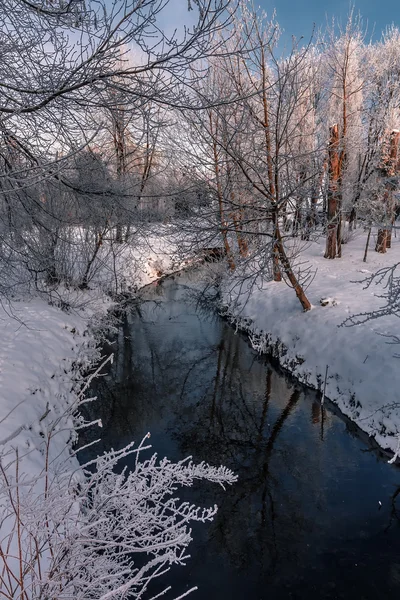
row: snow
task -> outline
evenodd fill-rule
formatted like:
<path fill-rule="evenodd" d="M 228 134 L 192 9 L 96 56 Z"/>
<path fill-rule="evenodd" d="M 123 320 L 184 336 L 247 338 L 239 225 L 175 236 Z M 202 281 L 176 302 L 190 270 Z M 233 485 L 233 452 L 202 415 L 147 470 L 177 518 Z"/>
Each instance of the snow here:
<path fill-rule="evenodd" d="M 229 318 L 240 328 L 248 332 L 253 347 L 260 352 L 272 352 L 279 360 L 280 364 L 309 386 L 322 390 L 327 366 L 328 370 L 326 397 L 335 402 L 343 412 L 382 447 L 393 451 L 397 449 L 400 430 L 400 359 L 395 357 L 399 347 L 390 344 L 389 336 L 400 332 L 400 321 L 394 316 L 387 316 L 351 327 L 341 325 L 349 316 L 382 307 L 383 300 L 376 295 L 382 293 L 382 286 L 373 285 L 366 290 L 359 282 L 382 267 L 389 266 L 400 261 L 400 239 L 393 238 L 391 249 L 384 255 L 374 252 L 374 241 L 371 237 L 367 263 L 363 262 L 366 234 L 358 232 L 343 248 L 343 259 L 328 260 L 323 257 L 325 246 L 324 240 L 310 243 L 300 258 L 317 271 L 307 293 L 313 309 L 304 314 L 293 290 L 281 282 L 259 282 L 248 294 L 238 295 L 231 282 L 224 285 L 223 300 Z"/>
<path fill-rule="evenodd" d="M 382 301 L 376 294 L 382 293 L 382 285 L 364 289 L 359 282 L 379 269 L 400 262 L 400 239 L 394 237 L 391 249 L 383 255 L 370 250 L 367 263 L 362 263 L 366 234 L 359 232 L 343 247 L 343 259 L 324 260 L 324 240 L 310 243 L 301 256 L 302 265 L 317 271 L 306 293 L 312 304 L 312 310 L 304 314 L 293 291 L 283 282 L 257 281 L 247 295 L 238 295 L 232 279 L 227 277 L 222 284 L 222 298 L 227 316 L 235 325 L 248 333 L 251 344 L 258 352 L 270 352 L 301 381 L 322 391 L 327 368 L 326 397 L 337 403 L 340 409 L 383 447 L 395 453 L 394 460 L 400 452 L 400 376 L 398 346 L 387 343 L 399 330 L 400 323 L 395 316 L 387 316 L 352 327 L 343 326 L 343 322 L 352 315 L 380 308 Z M 0 323 L 2 342 L 0 349 L 0 454 L 2 462 L 14 460 L 17 451 L 25 485 L 31 485 L 33 501 L 41 496 L 43 481 L 39 476 L 45 468 L 46 454 L 45 445 L 48 432 L 57 424 L 50 451 L 50 465 L 67 464 L 67 480 L 72 472 L 79 478 L 79 466 L 75 456 L 71 455 L 69 442 L 76 434 L 73 421 L 67 408 L 77 401 L 82 380 L 81 372 L 100 360 L 96 327 L 104 326 L 104 317 L 115 302 L 107 295 L 109 266 L 106 247 L 101 265 L 87 290 L 60 287 L 53 292 L 53 305 L 38 296 L 0 304 Z M 188 264 L 188 259 L 180 256 L 169 236 L 158 236 L 156 230 L 148 240 L 120 251 L 118 269 L 126 275 L 126 291 L 134 290 L 169 272 Z M 2 535 L 15 541 L 15 534 L 3 524 Z M 18 565 L 12 556 L 9 563 L 17 573 Z M 207 467 L 207 478 L 212 479 L 212 471 Z M 220 274 L 221 265 L 215 265 L 215 273 Z M 69 309 L 62 311 L 56 302 Z M 200 286 L 199 277 L 193 286 Z"/>
<path fill-rule="evenodd" d="M 2 419 L 0 423 L 0 445 L 5 452 L 8 446 L 18 447 L 28 453 L 25 458 L 24 469 L 31 474 L 43 468 L 43 433 L 50 424 L 66 410 L 67 404 L 74 401 L 75 395 L 71 389 L 78 365 L 83 368 L 98 357 L 93 337 L 83 335 L 87 325 L 84 312 L 67 314 L 54 306 L 49 306 L 43 299 L 38 298 L 28 301 L 13 302 L 11 306 L 3 305 L 0 310 L 2 344 L 0 350 L 0 398 Z M 54 447 L 55 454 L 62 452 L 71 433 L 68 428 L 58 434 Z M 104 307 L 105 311 L 109 304 L 105 301 Z"/>
<path fill-rule="evenodd" d="M 67 407 L 76 401 L 78 391 L 76 381 L 81 379 L 79 372 L 87 369 L 100 359 L 94 330 L 114 303 L 108 295 L 109 265 L 105 259 L 90 284 L 90 289 L 83 291 L 61 286 L 52 292 L 53 306 L 43 298 L 35 297 L 0 303 L 0 327 L 1 333 L 0 362 L 0 453 L 5 454 L 16 447 L 24 452 L 23 470 L 32 475 L 41 471 L 44 464 L 44 433 L 56 419 L 63 415 Z M 120 269 L 124 269 L 127 290 L 134 290 L 155 280 L 159 275 L 172 270 L 181 264 L 175 248 L 167 235 L 157 236 L 155 232 L 147 239 L 130 246 L 124 245 L 118 257 Z M 58 433 L 52 446 L 53 455 L 64 459 L 68 439 L 73 435 L 72 422 L 60 422 Z M 68 307 L 68 312 L 61 310 L 60 305 Z M 77 462 L 74 458 L 72 462 L 77 468 Z"/>
<path fill-rule="evenodd" d="M 291 371 L 300 381 L 322 390 L 327 366 L 328 370 L 326 396 L 338 404 L 341 410 L 385 448 L 396 451 L 400 429 L 400 409 L 398 405 L 400 384 L 399 360 L 396 356 L 397 346 L 391 345 L 388 336 L 400 331 L 397 317 L 388 316 L 353 327 L 339 326 L 351 315 L 380 307 L 383 301 L 375 295 L 383 290 L 376 286 L 366 289 L 358 282 L 380 268 L 400 261 L 400 240 L 394 237 L 391 249 L 384 255 L 373 252 L 373 239 L 366 264 L 362 262 L 366 235 L 359 231 L 343 248 L 343 259 L 327 260 L 323 258 L 324 240 L 310 243 L 302 255 L 302 262 L 307 261 L 316 274 L 307 292 L 313 307 L 309 313 L 303 313 L 293 290 L 283 283 L 263 282 L 253 287 L 249 296 L 239 296 L 231 287 L 225 286 L 224 302 L 231 320 L 249 333 L 252 346 L 260 352 L 270 351 L 278 358 L 282 366 Z M 57 296 L 74 308 L 67 313 L 39 298 L 4 304 L 0 308 L 2 339 L 0 351 L 0 443 L 3 448 L 17 445 L 27 451 L 28 470 L 42 468 L 43 429 L 74 400 L 73 383 L 77 368 L 87 367 L 98 358 L 94 336 L 87 333 L 89 323 L 102 317 L 113 304 L 100 285 L 108 280 L 98 272 L 90 290 L 57 289 Z M 167 235 L 158 236 L 155 230 L 148 239 L 118 255 L 120 269 L 124 270 L 127 290 L 143 286 L 165 273 L 186 264 Z M 60 434 L 57 449 L 61 453 L 71 431 L 68 427 Z"/>
<path fill-rule="evenodd" d="M 163 223 L 142 225 L 131 237 L 129 243 L 115 243 L 115 232 L 111 231 L 102 238 L 102 244 L 98 247 L 97 235 L 93 232 L 89 232 L 83 227 L 70 227 L 64 233 L 64 238 L 60 240 L 59 257 L 59 269 L 65 280 L 70 282 L 72 287 L 79 287 L 82 282 L 92 255 L 96 256 L 87 274 L 87 280 L 90 288 L 97 288 L 101 294 L 108 293 L 132 292 L 155 279 L 167 271 L 180 266 L 184 260 L 185 256 L 182 252 L 178 252 L 174 237 L 175 229 L 171 224 Z"/>

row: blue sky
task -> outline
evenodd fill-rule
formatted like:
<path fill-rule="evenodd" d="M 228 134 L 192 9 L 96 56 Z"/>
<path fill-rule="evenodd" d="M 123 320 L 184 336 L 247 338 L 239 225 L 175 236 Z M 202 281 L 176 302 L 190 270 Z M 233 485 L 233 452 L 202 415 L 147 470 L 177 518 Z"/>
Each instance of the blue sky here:
<path fill-rule="evenodd" d="M 394 24 L 400 27 L 400 0 L 253 0 L 255 6 L 259 6 L 270 15 L 276 7 L 278 23 L 284 30 L 281 40 L 280 46 L 290 46 L 292 34 L 297 38 L 303 35 L 307 40 L 311 34 L 314 22 L 317 28 L 326 26 L 327 22 L 331 23 L 333 17 L 344 25 L 352 5 L 356 14 L 360 13 L 363 19 L 363 25 L 374 40 L 379 39 L 383 30 L 389 25 Z M 194 13 L 188 14 L 187 10 L 188 0 L 169 0 L 169 4 L 163 12 L 162 20 L 168 30 L 178 27 L 183 23 L 191 23 Z"/>
<path fill-rule="evenodd" d="M 309 37 L 314 23 L 318 26 L 325 26 L 328 17 L 330 22 L 333 16 L 345 23 L 350 7 L 350 0 L 258 0 L 259 5 L 270 15 L 274 7 L 276 8 L 278 22 L 285 31 L 285 38 L 289 41 L 292 35 Z M 368 25 L 368 29 L 370 33 L 375 29 L 374 39 L 379 38 L 382 30 L 393 23 L 400 27 L 400 0 L 359 0 L 354 3 L 356 13 L 360 12 L 363 18 L 364 26 Z"/>
<path fill-rule="evenodd" d="M 292 35 L 298 38 L 302 35 L 307 39 L 311 34 L 314 22 L 319 27 L 325 27 L 327 20 L 331 21 L 333 16 L 344 24 L 351 6 L 354 5 L 356 13 L 360 12 L 363 18 L 363 22 L 370 34 L 374 31 L 373 39 L 378 39 L 385 28 L 393 23 L 400 27 L 400 0 L 334 0 L 253 0 L 255 6 L 260 5 L 270 16 L 276 7 L 278 23 L 285 30 L 282 41 L 284 45 L 290 45 Z M 187 13 L 188 0 L 170 0 L 163 12 L 160 22 L 165 28 L 167 32 L 171 32 L 176 27 L 180 28 L 183 23 L 189 24 L 193 23 L 194 13 Z M 111 6 L 113 0 L 106 0 L 107 5 Z"/>

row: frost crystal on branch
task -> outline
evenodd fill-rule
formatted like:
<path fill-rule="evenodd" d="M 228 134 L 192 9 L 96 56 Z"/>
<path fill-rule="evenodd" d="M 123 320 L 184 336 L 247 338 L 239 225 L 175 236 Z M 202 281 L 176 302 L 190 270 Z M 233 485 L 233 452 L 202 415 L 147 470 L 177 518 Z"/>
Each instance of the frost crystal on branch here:
<path fill-rule="evenodd" d="M 179 500 L 176 494 L 179 487 L 193 485 L 195 480 L 208 480 L 223 486 L 234 483 L 237 477 L 226 467 L 213 467 L 204 463 L 194 464 L 190 458 L 174 463 L 165 458 L 159 461 L 156 454 L 145 460 L 140 455 L 149 448 L 142 443 L 137 449 L 132 444 L 119 451 L 109 451 L 83 467 L 83 476 L 77 476 L 61 465 L 53 473 L 50 467 L 33 479 L 20 472 L 21 459 L 19 455 L 6 454 L 1 457 L 0 526 L 0 584 L 5 598 L 27 600 L 47 598 L 68 599 L 96 599 L 127 598 L 143 598 L 150 581 L 168 571 L 171 564 L 183 564 L 188 557 L 186 549 L 192 539 L 190 523 L 212 521 L 218 507 L 201 508 L 193 504 Z M 137 454 L 133 470 L 124 469 L 119 473 L 115 470 L 122 459 Z"/>

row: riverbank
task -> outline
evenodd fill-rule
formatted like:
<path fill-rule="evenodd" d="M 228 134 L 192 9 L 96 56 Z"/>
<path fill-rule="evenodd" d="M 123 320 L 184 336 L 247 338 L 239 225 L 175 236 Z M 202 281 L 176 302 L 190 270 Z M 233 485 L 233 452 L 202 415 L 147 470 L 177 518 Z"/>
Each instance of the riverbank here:
<path fill-rule="evenodd" d="M 278 360 L 281 366 L 290 372 L 301 382 L 316 389 L 323 390 L 327 367 L 326 396 L 339 406 L 341 411 L 377 442 L 383 448 L 396 452 L 400 427 L 400 380 L 399 345 L 391 345 L 393 335 L 400 332 L 400 323 L 397 317 L 390 315 L 351 327 L 342 324 L 352 315 L 378 309 L 384 304 L 384 299 L 377 297 L 384 292 L 385 281 L 367 288 L 359 282 L 382 268 L 400 261 L 400 240 L 396 237 L 388 254 L 378 254 L 371 249 L 366 264 L 362 261 L 365 244 L 365 234 L 360 232 L 344 246 L 342 259 L 330 260 L 323 259 L 324 241 L 311 242 L 301 257 L 316 274 L 307 291 L 313 309 L 307 313 L 303 313 L 293 290 L 283 283 L 260 281 L 251 289 L 242 285 L 240 294 L 234 281 L 224 283 L 222 295 L 223 312 L 233 325 L 248 334 L 252 348 L 259 352 L 271 354 Z"/>
<path fill-rule="evenodd" d="M 51 443 L 51 457 L 68 458 L 68 442 L 76 435 L 67 409 L 75 403 L 83 380 L 83 374 L 100 360 L 99 337 L 103 328 L 107 328 L 106 315 L 115 304 L 106 290 L 108 271 L 106 262 L 104 277 L 97 269 L 96 278 L 87 290 L 79 290 L 71 288 L 58 288 L 48 297 L 29 297 L 4 301 L 0 306 L 1 342 L 0 352 L 0 452 L 4 455 L 17 449 L 21 458 L 23 471 L 33 476 L 43 471 L 45 458 L 44 445 L 47 432 L 59 418 L 58 431 Z M 179 259 L 171 242 L 165 236 L 157 242 L 155 234 L 150 240 L 133 250 L 127 246 L 127 256 L 130 269 L 126 269 L 127 290 L 129 294 L 159 278 L 162 274 L 176 269 Z M 73 457 L 70 468 L 78 468 L 78 461 Z M 133 252 L 136 257 L 136 265 L 128 260 Z"/>
<path fill-rule="evenodd" d="M 129 592 L 140 598 L 152 579 L 169 570 L 171 564 L 183 564 L 184 550 L 192 540 L 190 523 L 212 521 L 217 509 L 215 503 L 209 508 L 190 506 L 174 498 L 175 510 L 165 519 L 159 517 L 171 510 L 171 492 L 175 496 L 177 486 L 191 487 L 196 480 L 207 480 L 225 486 L 236 482 L 236 476 L 227 468 L 210 466 L 203 461 L 194 465 L 189 458 L 172 462 L 165 458 L 158 462 L 157 455 L 142 461 L 142 452 L 150 449 L 147 432 L 140 436 L 130 436 L 123 448 L 107 450 L 104 455 L 98 440 L 108 433 L 108 424 L 98 414 L 88 419 L 96 437 L 88 443 L 74 445 L 78 431 L 88 424 L 83 411 L 77 416 L 77 409 L 85 393 L 89 402 L 97 392 L 89 387 L 91 378 L 83 373 L 100 361 L 99 341 L 110 332 L 108 325 L 120 327 L 113 309 L 118 306 L 96 290 L 84 290 L 80 310 L 55 307 L 39 298 L 9 303 L 7 312 L 3 305 L 2 404 L 4 415 L 1 421 L 2 434 L 0 454 L 2 482 L 0 502 L 3 574 L 0 583 L 11 599 L 27 588 L 58 592 L 62 588 L 67 595 L 77 593 L 86 597 L 89 589 L 98 599 Z M 129 458 L 135 460 L 127 477 L 116 472 L 116 464 Z M 78 451 L 81 464 L 96 464 L 93 473 L 88 467 L 85 478 L 76 458 Z M 107 562 L 99 561 L 98 542 L 107 549 Z M 94 444 L 91 460 L 83 453 Z M 134 552 L 136 557 L 141 567 L 134 567 L 131 558 Z M 165 270 L 174 269 L 177 264 L 165 262 Z M 113 542 L 116 536 L 121 542 L 124 553 Z M 119 362 L 119 349 L 113 348 L 117 366 Z M 99 405 L 109 405 L 101 392 Z M 148 558 L 148 547 L 152 548 L 152 559 Z M 197 590 L 196 585 L 182 595 Z M 165 586 L 162 595 L 171 588 Z M 149 543 L 143 547 L 143 538 Z"/>

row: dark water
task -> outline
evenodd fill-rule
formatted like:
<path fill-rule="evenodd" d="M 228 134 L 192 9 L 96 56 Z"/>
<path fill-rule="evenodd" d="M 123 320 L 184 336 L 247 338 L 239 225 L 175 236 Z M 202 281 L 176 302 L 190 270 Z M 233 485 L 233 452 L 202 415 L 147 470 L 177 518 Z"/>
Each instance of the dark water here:
<path fill-rule="evenodd" d="M 217 503 L 220 511 L 213 523 L 195 527 L 188 566 L 173 568 L 153 594 L 170 584 L 176 597 L 195 584 L 200 590 L 190 597 L 209 600 L 232 599 L 375 599 L 398 598 L 400 586 L 400 505 L 396 501 L 400 486 L 400 471 L 376 450 L 370 447 L 355 427 L 328 406 L 322 411 L 316 394 L 290 381 L 254 353 L 243 338 L 210 310 L 196 304 L 180 278 L 147 289 L 140 306 L 132 307 L 114 344 L 115 362 L 109 375 L 97 382 L 95 391 L 101 400 L 91 406 L 92 416 L 102 417 L 104 437 L 96 450 L 122 447 L 133 439 L 139 442 L 149 430 L 154 451 L 173 460 L 181 459 L 190 454 L 195 460 L 227 465 L 239 475 L 239 482 L 225 492 L 215 485 L 201 484 L 190 492 L 192 500 L 208 506 Z"/>

